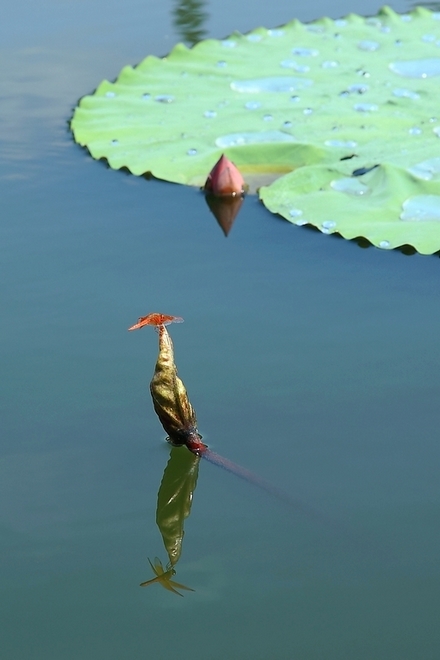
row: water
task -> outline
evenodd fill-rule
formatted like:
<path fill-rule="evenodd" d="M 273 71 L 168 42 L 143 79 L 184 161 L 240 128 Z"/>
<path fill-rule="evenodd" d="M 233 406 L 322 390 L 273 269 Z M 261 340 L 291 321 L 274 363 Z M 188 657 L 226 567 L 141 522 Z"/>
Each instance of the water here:
<path fill-rule="evenodd" d="M 4 660 L 187 658 L 204 660 L 379 659 L 436 658 L 439 644 L 438 619 L 439 557 L 438 407 L 439 259 L 370 248 L 288 223 L 270 215 L 254 198 L 248 197 L 226 239 L 198 191 L 108 170 L 72 142 L 66 123 L 78 98 L 149 53 L 163 55 L 180 39 L 170 4 L 132 1 L 122 4 L 95 3 L 45 2 L 35 5 L 7 1 L 3 11 L 2 43 L 5 65 L 2 71 L 1 247 L 2 251 L 0 508 L 1 542 L 1 646 Z M 216 452 L 248 468 L 322 516 L 318 518 L 294 511 L 212 465 L 202 462 L 175 579 L 196 590 L 180 598 L 155 584 L 141 590 L 139 583 L 154 577 L 146 557 L 168 560 L 155 520 L 157 494 L 170 452 L 151 407 L 148 390 L 158 341 L 153 330 L 126 333 L 137 317 L 152 310 L 185 317 L 185 324 L 171 327 L 178 367 L 196 409 L 203 438 Z M 259 25 L 276 26 L 293 18 L 295 7 L 280 0 L 267 6 L 216 0 L 203 8 L 211 15 L 201 29 L 218 38 Z M 296 8 L 300 20 L 364 10 L 361 3 L 314 4 Z"/>

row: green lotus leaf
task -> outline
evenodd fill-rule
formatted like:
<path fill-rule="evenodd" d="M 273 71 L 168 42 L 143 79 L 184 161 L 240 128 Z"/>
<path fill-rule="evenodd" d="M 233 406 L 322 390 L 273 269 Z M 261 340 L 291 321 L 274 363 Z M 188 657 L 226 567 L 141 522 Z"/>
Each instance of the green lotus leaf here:
<path fill-rule="evenodd" d="M 378 247 L 389 248 L 409 244 L 425 255 L 440 250 L 440 110 L 438 104 L 440 68 L 440 13 L 421 8 L 400 16 L 385 6 L 376 17 L 363 18 L 352 14 L 340 20 L 324 19 L 305 25 L 295 21 L 276 29 L 257 29 L 246 35 L 236 33 L 223 40 L 205 40 L 190 49 L 178 44 L 166 58 L 148 57 L 136 67 L 125 67 L 115 82 L 103 81 L 93 95 L 82 98 L 70 123 L 77 143 L 87 147 L 94 158 L 105 158 L 113 169 L 125 167 L 138 176 L 150 172 L 158 178 L 200 187 L 223 152 L 239 167 L 248 183 L 259 188 L 259 196 L 268 209 L 297 224 L 310 223 L 326 233 L 337 232 L 347 238 L 364 236 Z"/>

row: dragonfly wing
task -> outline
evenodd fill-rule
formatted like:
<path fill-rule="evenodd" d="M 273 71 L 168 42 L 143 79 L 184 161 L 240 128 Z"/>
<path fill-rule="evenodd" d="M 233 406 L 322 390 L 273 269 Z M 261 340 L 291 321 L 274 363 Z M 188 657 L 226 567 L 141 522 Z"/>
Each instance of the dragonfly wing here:
<path fill-rule="evenodd" d="M 156 577 L 142 583 L 140 583 L 140 586 L 143 587 L 148 586 L 152 584 L 160 581 L 158 577 Z"/>
<path fill-rule="evenodd" d="M 139 329 L 146 325 L 150 325 L 156 327 L 163 325 L 167 325 L 171 323 L 183 323 L 183 318 L 175 316 L 167 315 L 160 313 L 151 313 L 147 315 L 138 319 L 137 323 L 132 326 L 128 328 L 129 331 Z"/>
<path fill-rule="evenodd" d="M 190 591 L 195 592 L 195 590 L 182 584 L 177 582 L 173 580 L 169 580 L 169 583 L 174 587 Z"/>

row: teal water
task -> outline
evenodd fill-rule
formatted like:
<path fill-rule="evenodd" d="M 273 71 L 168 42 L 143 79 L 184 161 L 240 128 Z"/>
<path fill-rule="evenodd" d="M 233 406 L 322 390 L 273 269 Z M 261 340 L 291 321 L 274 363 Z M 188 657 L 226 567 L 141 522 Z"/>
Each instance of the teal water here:
<path fill-rule="evenodd" d="M 105 3 L 7 3 L 2 24 L 1 183 L 1 387 L 0 493 L 1 657 L 7 660 L 137 659 L 264 660 L 422 660 L 438 658 L 440 507 L 438 422 L 440 302 L 440 260 L 358 247 L 356 243 L 293 226 L 269 214 L 254 198 L 248 197 L 228 238 L 224 237 L 198 191 L 108 170 L 73 143 L 66 124 L 79 97 L 149 53 L 165 54 L 181 37 L 172 15 L 176 4 L 147 2 Z M 155 520 L 157 495 L 170 452 L 151 406 L 148 387 L 157 353 L 157 337 L 151 329 L 127 334 L 127 327 L 151 310 L 184 316 L 185 324 L 170 326 L 178 367 L 195 407 L 204 439 L 215 451 L 252 470 L 305 506 L 291 507 L 210 464 L 202 461 L 175 579 L 196 590 L 180 598 L 156 584 L 142 590 L 138 584 L 153 577 L 147 557 L 168 560 Z M 297 6 L 278 0 L 264 8 L 216 0 L 203 8 L 210 16 L 202 27 L 208 37 L 263 25 L 274 26 L 297 16 L 302 20 L 366 10 L 361 3 Z M 395 3 L 393 8 L 404 12 L 410 5 Z"/>

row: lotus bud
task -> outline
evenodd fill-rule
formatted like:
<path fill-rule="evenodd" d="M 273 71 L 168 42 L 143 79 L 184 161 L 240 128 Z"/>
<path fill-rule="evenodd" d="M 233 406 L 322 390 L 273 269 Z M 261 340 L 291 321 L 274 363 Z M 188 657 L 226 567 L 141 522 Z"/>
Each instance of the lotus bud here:
<path fill-rule="evenodd" d="M 209 174 L 204 187 L 205 191 L 216 196 L 235 196 L 243 194 L 245 186 L 244 179 L 236 166 L 223 154 L 218 161 Z"/>
<path fill-rule="evenodd" d="M 165 326 L 161 325 L 158 329 L 159 333 L 159 353 L 153 378 L 150 384 L 150 389 L 155 411 L 163 427 L 169 436 L 169 441 L 176 446 L 186 445 L 193 453 L 201 453 L 205 448 L 197 429 L 197 421 L 195 412 L 189 400 L 184 384 L 177 374 L 177 370 L 174 360 L 174 353 L 172 340 Z"/>

